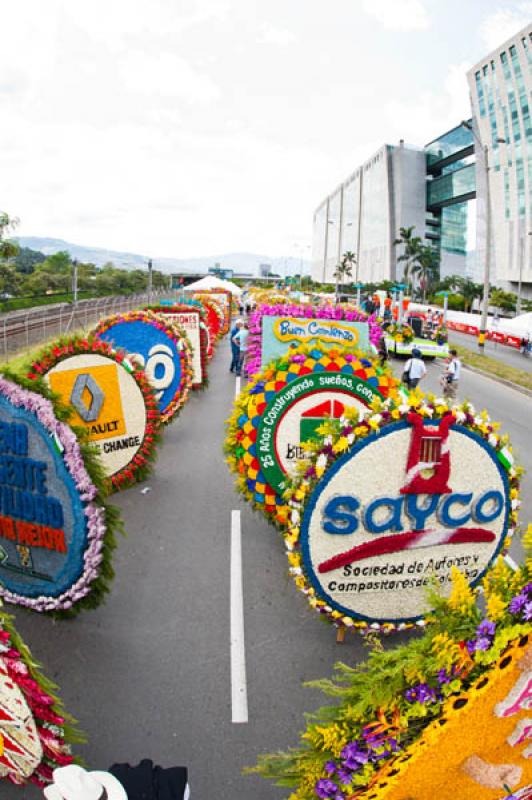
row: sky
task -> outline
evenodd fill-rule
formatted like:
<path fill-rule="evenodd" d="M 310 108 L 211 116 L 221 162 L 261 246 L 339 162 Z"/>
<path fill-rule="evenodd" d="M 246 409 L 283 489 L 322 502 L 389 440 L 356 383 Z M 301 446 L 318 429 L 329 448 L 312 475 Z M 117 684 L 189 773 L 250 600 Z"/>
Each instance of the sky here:
<path fill-rule="evenodd" d="M 309 256 L 313 212 L 327 194 L 384 143 L 424 144 L 471 115 L 465 71 L 532 19 L 532 2 L 503 0 L 192 0 L 21 0 L 3 4 L 0 58 L 0 209 L 20 219 L 17 235 L 60 238 L 83 245 L 178 258 L 249 251 L 274 256 Z"/>

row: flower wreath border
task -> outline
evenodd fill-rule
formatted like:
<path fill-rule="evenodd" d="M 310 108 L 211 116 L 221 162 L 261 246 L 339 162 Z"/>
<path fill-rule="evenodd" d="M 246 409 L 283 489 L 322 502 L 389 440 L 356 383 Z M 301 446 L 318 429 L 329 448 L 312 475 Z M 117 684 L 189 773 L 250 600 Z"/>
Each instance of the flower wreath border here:
<path fill-rule="evenodd" d="M 202 304 L 206 311 L 207 315 L 207 319 L 206 324 L 208 325 L 213 346 L 213 350 L 216 343 L 218 343 L 224 335 L 225 316 L 223 311 L 219 304 L 214 299 L 198 293 L 199 294 L 194 294 L 193 298 Z M 209 310 L 215 314 L 217 321 L 218 329 L 214 330 L 208 319 L 208 312 Z"/>
<path fill-rule="evenodd" d="M 235 400 L 234 409 L 226 424 L 227 431 L 224 449 L 230 470 L 237 476 L 236 487 L 256 509 L 262 511 L 268 519 L 281 525 L 287 521 L 289 510 L 286 501 L 267 482 L 257 459 L 256 440 L 261 418 L 268 404 L 294 379 L 317 372 L 332 372 L 353 375 L 365 381 L 386 397 L 399 384 L 385 367 L 380 366 L 376 357 L 372 359 L 357 351 L 351 350 L 302 345 L 273 362 L 252 378 L 245 388 Z"/>
<path fill-rule="evenodd" d="M 118 510 L 104 502 L 106 480 L 102 476 L 99 461 L 95 458 L 94 449 L 83 439 L 79 441 L 74 431 L 61 417 L 68 418 L 68 412 L 53 404 L 50 393 L 42 380 L 38 382 L 24 381 L 6 370 L 0 378 L 0 394 L 16 407 L 22 408 L 33 414 L 55 440 L 63 458 L 67 470 L 71 476 L 83 502 L 87 528 L 87 547 L 83 555 L 83 572 L 74 584 L 65 592 L 58 597 L 47 597 L 29 598 L 0 587 L 0 596 L 7 602 L 25 607 L 38 612 L 51 612 L 63 616 L 73 616 L 83 608 L 94 608 L 100 605 L 109 589 L 114 574 L 111 564 L 111 554 L 116 545 L 114 531 L 122 525 Z"/>
<path fill-rule="evenodd" d="M 216 302 L 215 294 L 223 294 L 227 296 L 229 302 L 228 305 L 229 311 L 226 315 L 224 308 L 220 308 L 223 317 L 222 336 L 229 332 L 233 307 L 233 294 L 230 290 L 223 288 L 216 289 L 207 289 L 196 292 L 193 296 L 199 295 L 210 296 L 212 301 Z"/>
<path fill-rule="evenodd" d="M 38 664 L 33 659 L 31 653 L 16 630 L 12 617 L 0 610 L 0 656 L 10 678 L 22 693 L 34 717 L 42 749 L 42 757 L 40 763 L 28 778 L 12 773 L 7 775 L 5 779 L 16 785 L 25 785 L 28 781 L 42 788 L 51 782 L 53 770 L 74 762 L 70 744 L 84 742 L 84 737 L 76 727 L 77 723 L 71 716 L 65 713 L 62 703 L 56 693 L 57 687 L 43 675 Z"/>
<path fill-rule="evenodd" d="M 137 321 L 145 322 L 165 332 L 168 337 L 175 343 L 180 354 L 181 372 L 180 384 L 168 406 L 165 412 L 160 413 L 162 423 L 167 424 L 177 417 L 188 398 L 192 382 L 192 361 L 191 348 L 185 332 L 177 326 L 168 324 L 166 320 L 150 311 L 136 310 L 107 317 L 100 321 L 91 333 L 97 337 L 118 323 Z"/>
<path fill-rule="evenodd" d="M 251 316 L 249 326 L 250 333 L 248 346 L 247 371 L 248 375 L 253 375 L 261 371 L 262 320 L 262 316 L 285 316 L 316 319 L 343 321 L 367 322 L 369 327 L 369 336 L 370 342 L 377 350 L 383 335 L 383 331 L 375 313 L 369 316 L 363 312 L 352 307 L 339 305 L 335 306 L 317 306 L 309 304 L 288 304 L 260 305 Z"/>
<path fill-rule="evenodd" d="M 203 308 L 198 305 L 179 304 L 175 304 L 170 306 L 151 306 L 144 309 L 163 317 L 167 314 L 176 313 L 196 313 L 199 319 L 200 341 L 200 356 L 203 379 L 201 383 L 192 383 L 192 389 L 196 391 L 205 389 L 209 386 L 208 369 L 208 344 L 209 336 L 207 327 L 204 322 L 205 312 Z M 170 324 L 175 324 L 170 320 Z"/>
<path fill-rule="evenodd" d="M 160 440 L 161 417 L 154 391 L 143 370 L 127 357 L 127 353 L 119 349 L 115 350 L 110 344 L 92 335 L 85 337 L 76 336 L 60 340 L 39 352 L 32 364 L 27 375 L 30 380 L 44 379 L 49 370 L 61 362 L 73 356 L 92 353 L 104 356 L 120 364 L 132 375 L 142 394 L 146 408 L 146 426 L 141 447 L 129 463 L 106 480 L 110 489 L 117 491 L 131 486 L 147 477 L 156 458 L 156 447 Z"/>
<path fill-rule="evenodd" d="M 407 421 L 408 416 L 413 412 L 427 418 L 440 418 L 451 412 L 459 424 L 477 434 L 495 450 L 509 459 L 508 465 L 501 461 L 502 466 L 506 471 L 509 485 L 511 506 L 508 522 L 508 532 L 502 547 L 502 553 L 506 552 L 518 525 L 520 470 L 513 465 L 513 456 L 506 436 L 500 437 L 496 432 L 497 424 L 493 423 L 485 410 L 478 415 L 472 404 L 466 401 L 461 405 L 450 405 L 443 399 L 414 392 L 409 395 L 408 401 L 402 400 L 399 405 L 391 398 L 386 399 L 379 409 L 359 420 L 349 419 L 349 411 L 345 413 L 345 418 L 336 423 L 331 420 L 331 431 L 324 439 L 321 445 L 314 447 L 312 462 L 301 480 L 295 484 L 287 503 L 289 507 L 289 517 L 284 524 L 283 532 L 289 565 L 289 572 L 294 579 L 297 588 L 306 596 L 310 606 L 337 628 L 350 628 L 363 633 L 368 629 L 385 634 L 427 624 L 424 618 L 416 622 L 386 623 L 368 623 L 331 608 L 326 601 L 319 597 L 304 569 L 301 553 L 300 528 L 307 501 L 320 479 L 339 457 L 365 438 L 400 420 Z"/>

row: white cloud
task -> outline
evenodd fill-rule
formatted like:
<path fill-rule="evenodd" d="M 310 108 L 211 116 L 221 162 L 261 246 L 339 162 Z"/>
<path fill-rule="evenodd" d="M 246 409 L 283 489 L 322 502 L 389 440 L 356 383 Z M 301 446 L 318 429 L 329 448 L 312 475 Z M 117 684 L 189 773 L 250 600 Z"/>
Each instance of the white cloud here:
<path fill-rule="evenodd" d="M 270 24 L 264 24 L 258 40 L 259 44 L 269 44 L 279 46 L 287 46 L 295 42 L 297 39 L 296 35 L 290 30 L 278 28 Z"/>
<path fill-rule="evenodd" d="M 129 51 L 120 61 L 120 70 L 124 84 L 130 91 L 164 96 L 181 98 L 190 103 L 198 103 L 202 104 L 216 101 L 222 94 L 213 79 L 197 70 L 189 63 L 182 58 L 171 53 L 150 54 L 139 51 Z"/>
<path fill-rule="evenodd" d="M 513 5 L 513 8 L 501 8 L 484 19 L 480 26 L 480 32 L 481 40 L 488 51 L 495 49 L 505 41 L 513 36 L 521 29 L 530 23 L 532 15 L 532 2 L 520 2 Z"/>
<path fill-rule="evenodd" d="M 403 99 L 396 98 L 389 101 L 386 106 L 387 126 L 388 131 L 396 130 L 396 139 L 404 138 L 407 143 L 423 145 L 460 123 L 464 119 L 468 119 L 471 113 L 468 87 L 466 73 L 471 64 L 464 62 L 449 67 L 441 88 L 436 91 L 426 91 L 413 98 Z"/>
<path fill-rule="evenodd" d="M 430 27 L 430 19 L 423 0 L 363 0 L 363 7 L 365 12 L 380 22 L 385 28 L 403 31 L 424 30 Z"/>

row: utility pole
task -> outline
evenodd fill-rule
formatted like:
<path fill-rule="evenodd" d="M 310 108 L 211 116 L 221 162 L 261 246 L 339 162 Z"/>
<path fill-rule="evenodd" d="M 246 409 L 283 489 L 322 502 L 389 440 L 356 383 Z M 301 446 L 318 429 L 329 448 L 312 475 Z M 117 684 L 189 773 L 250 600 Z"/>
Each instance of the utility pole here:
<path fill-rule="evenodd" d="M 153 265 L 151 257 L 148 261 L 148 305 L 151 305 L 152 299 L 153 275 Z"/>
<path fill-rule="evenodd" d="M 72 264 L 72 287 L 73 303 L 75 307 L 77 305 L 78 297 L 78 261 L 75 259 L 73 259 Z"/>
<path fill-rule="evenodd" d="M 483 145 L 479 137 L 473 128 L 472 124 L 464 120 L 461 124 L 466 129 L 470 130 L 478 146 L 484 157 L 484 171 L 486 187 L 486 241 L 484 267 L 483 294 L 481 321 L 478 338 L 478 347 L 481 352 L 484 352 L 485 341 L 487 330 L 487 322 L 489 301 L 490 281 L 491 241 L 491 205 L 489 171 L 489 150 L 488 145 Z M 506 144 L 506 139 L 497 137 L 495 141 L 497 143 Z"/>

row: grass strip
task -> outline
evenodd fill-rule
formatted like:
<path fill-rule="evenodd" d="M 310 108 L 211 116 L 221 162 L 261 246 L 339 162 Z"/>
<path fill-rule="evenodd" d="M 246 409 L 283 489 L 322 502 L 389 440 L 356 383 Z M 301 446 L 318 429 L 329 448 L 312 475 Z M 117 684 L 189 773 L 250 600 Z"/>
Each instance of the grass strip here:
<path fill-rule="evenodd" d="M 501 378 L 528 389 L 532 391 L 532 373 L 514 367 L 494 359 L 482 354 L 476 353 L 463 346 L 452 343 L 457 352 L 462 362 L 465 366 L 470 366 L 480 370 L 487 375 Z"/>

